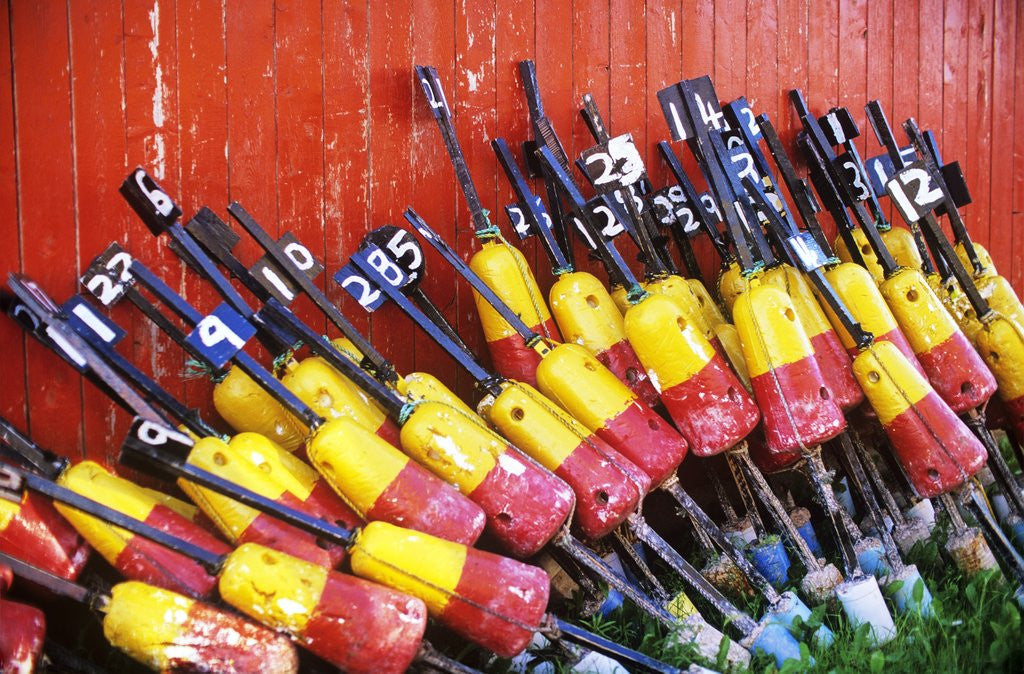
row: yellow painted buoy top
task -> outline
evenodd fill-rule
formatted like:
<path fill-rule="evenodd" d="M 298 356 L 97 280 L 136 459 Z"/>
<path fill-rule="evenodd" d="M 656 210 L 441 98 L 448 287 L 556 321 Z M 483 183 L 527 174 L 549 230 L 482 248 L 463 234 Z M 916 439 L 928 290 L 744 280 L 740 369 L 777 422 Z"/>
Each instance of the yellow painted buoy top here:
<path fill-rule="evenodd" d="M 586 272 L 574 272 L 561 275 L 551 288 L 549 295 L 550 307 L 565 342 L 581 345 L 593 354 L 604 352 L 625 338 L 622 315 L 608 291 L 595 276 Z"/>
<path fill-rule="evenodd" d="M 652 296 L 630 309 L 625 318 L 626 330 L 631 342 L 647 368 L 656 376 L 662 391 L 690 379 L 707 365 L 715 354 L 714 349 L 702 333 L 689 323 L 683 313 L 676 304 L 667 298 L 659 296 Z"/>
<path fill-rule="evenodd" d="M 550 319 L 550 314 L 528 264 L 520 251 L 512 246 L 489 240 L 470 258 L 469 267 L 529 326 L 535 326 Z M 481 297 L 474 291 L 473 295 L 484 333 L 489 342 L 516 334 L 515 330 Z"/>

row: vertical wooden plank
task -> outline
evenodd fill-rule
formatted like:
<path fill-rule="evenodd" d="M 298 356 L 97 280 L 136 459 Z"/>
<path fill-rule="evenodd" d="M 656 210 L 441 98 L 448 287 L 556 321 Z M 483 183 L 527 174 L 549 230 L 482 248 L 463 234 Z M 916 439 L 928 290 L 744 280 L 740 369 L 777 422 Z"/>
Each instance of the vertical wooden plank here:
<path fill-rule="evenodd" d="M 368 219 L 369 173 L 369 126 L 368 105 L 370 94 L 369 2 L 323 3 L 324 135 L 324 225 L 326 242 L 325 261 L 326 275 L 333 275 L 357 248 L 361 239 L 370 228 Z M 346 292 L 331 280 L 327 285 L 328 295 L 362 334 L 369 336 L 371 316 Z M 334 337 L 339 332 L 332 325 L 327 331 Z"/>
<path fill-rule="evenodd" d="M 611 0 L 609 20 L 609 65 L 610 75 L 607 120 L 612 136 L 631 133 L 642 157 L 646 155 L 648 145 L 646 125 L 648 100 L 646 96 L 647 61 L 646 42 L 636 38 L 647 28 L 644 0 Z"/>
<path fill-rule="evenodd" d="M 277 175 L 276 77 L 274 7 L 273 0 L 225 0 L 225 31 L 227 78 L 226 109 L 228 144 L 228 194 L 230 200 L 240 202 L 270 234 L 278 234 Z M 243 236 L 236 251 L 239 258 L 248 262 L 258 257 L 259 246 L 249 236 Z"/>
<path fill-rule="evenodd" d="M 151 3 L 125 3 L 123 8 L 124 34 L 125 118 L 129 166 L 142 165 L 170 192 L 171 196 L 180 201 L 178 158 L 177 53 L 175 34 L 176 7 L 174 0 L 155 0 Z M 131 331 L 135 353 L 134 362 L 157 378 L 172 395 L 182 399 L 184 390 L 181 374 L 184 360 L 183 351 L 141 314 L 134 311 Z M 130 250 L 174 289 L 181 290 L 182 264 L 167 247 L 165 236 L 155 241 L 153 236 L 121 200 L 117 208 L 130 213 Z"/>
<path fill-rule="evenodd" d="M 788 97 L 789 91 L 793 89 L 799 89 L 807 93 L 809 78 L 808 50 L 809 46 L 808 4 L 806 0 L 780 0 L 779 7 L 777 44 L 779 80 L 779 90 L 777 94 L 777 114 L 773 121 L 782 141 L 795 165 L 802 171 L 804 164 L 802 157 L 796 150 L 795 139 L 800 127 Z"/>
<path fill-rule="evenodd" d="M 747 36 L 746 13 L 746 0 L 716 0 L 714 30 L 715 38 L 715 56 L 713 80 L 719 98 L 724 101 L 730 101 L 745 93 L 746 81 Z"/>
<path fill-rule="evenodd" d="M 656 189 L 670 183 L 670 174 L 656 148 L 657 142 L 669 139 L 668 129 L 656 96 L 658 91 L 682 79 L 681 56 L 683 37 L 681 24 L 682 20 L 680 3 L 667 0 L 652 0 L 647 4 L 646 17 L 646 105 L 646 127 L 647 141 L 643 149 L 649 177 Z"/>
<path fill-rule="evenodd" d="M 916 2 L 895 2 L 894 7 L 893 102 L 892 109 L 885 109 L 897 138 L 902 144 L 906 140 L 899 127 L 903 120 L 911 116 L 917 117 L 919 92 L 915 83 L 919 78 L 920 63 L 918 51 L 918 33 L 921 20 Z"/>
<path fill-rule="evenodd" d="M 610 109 L 610 24 L 609 7 L 606 2 L 591 3 L 585 2 L 574 2 L 573 7 L 572 29 L 573 33 L 573 82 L 571 99 L 556 101 L 557 105 L 572 109 L 571 136 L 562 138 L 571 163 L 584 151 L 596 143 L 578 112 L 582 105 L 582 95 L 590 93 L 602 114 L 607 117 Z M 577 243 L 575 250 L 577 266 L 596 274 L 600 268 L 595 262 L 589 261 L 582 244 Z M 634 258 L 632 244 L 623 241 L 623 253 L 627 261 Z M 634 269 L 639 270 L 638 265 L 633 264 Z M 581 184 L 586 182 L 580 178 Z"/>
<path fill-rule="evenodd" d="M 840 51 L 839 70 L 839 105 L 849 109 L 858 127 L 863 130 L 867 130 L 865 108 L 867 85 L 867 62 L 869 57 L 867 39 L 868 35 L 867 0 L 841 0 L 839 15 L 839 47 Z M 862 139 L 858 144 L 862 150 L 866 147 Z M 824 113 L 827 109 L 823 109 L 819 112 Z"/>
<path fill-rule="evenodd" d="M 411 128 L 411 107 L 414 95 L 411 50 L 411 2 L 371 5 L 369 32 L 370 57 L 369 86 L 369 228 L 390 223 L 398 224 L 409 192 L 409 165 L 411 157 L 408 140 Z M 414 353 L 413 331 L 389 329 L 398 313 L 394 306 L 387 305 L 372 318 L 373 343 L 392 359 L 401 371 L 407 371 L 412 365 Z"/>
<path fill-rule="evenodd" d="M 968 57 L 965 26 L 967 19 L 966 3 L 959 0 L 947 0 L 944 9 L 944 33 L 943 38 L 944 66 L 942 131 L 938 140 L 942 149 L 942 154 L 945 161 L 958 160 L 966 172 L 966 86 Z M 967 175 L 968 184 L 973 185 L 976 178 Z"/>
<path fill-rule="evenodd" d="M 450 244 L 456 241 L 456 214 L 465 212 L 461 195 L 436 125 L 419 85 L 415 83 L 412 101 L 412 144 L 414 160 L 413 206 Z M 453 4 L 440 3 L 415 3 L 413 10 L 413 63 L 435 66 L 448 96 L 455 96 L 456 68 L 455 8 Z M 423 244 L 426 273 L 421 287 L 440 308 L 451 325 L 457 325 L 459 313 L 456 297 L 461 281 L 455 277 L 447 263 L 429 245 Z M 460 367 L 434 342 L 420 332 L 416 342 L 416 368 L 435 375 L 454 390 L 459 380 Z M 467 383 L 463 390 L 467 394 L 472 388 Z M 493 219 L 500 221 L 502 215 L 496 212 Z M 404 220 L 400 224 L 408 228 Z"/>
<path fill-rule="evenodd" d="M 871 100 L 879 100 L 885 110 L 893 109 L 894 85 L 893 55 L 895 41 L 894 32 L 893 0 L 877 0 L 868 4 L 868 23 L 867 94 L 865 100 L 858 105 L 861 109 Z M 869 124 L 861 125 L 862 141 L 866 159 L 884 151 L 877 141 Z M 939 4 L 938 21 L 933 23 L 938 32 L 938 37 L 932 48 L 938 59 L 941 69 L 942 17 L 941 0 L 938 0 Z M 887 198 L 879 199 L 887 218 L 891 223 L 894 213 L 891 204 Z M 932 93 L 939 109 L 939 122 L 941 122 L 941 79 L 937 91 Z"/>
<path fill-rule="evenodd" d="M 69 27 L 71 54 L 71 98 L 74 129 L 74 192 L 76 199 L 76 226 L 80 241 L 79 268 L 83 269 L 113 240 L 126 244 L 133 217 L 129 211 L 120 207 L 121 198 L 117 191 L 129 168 L 126 149 L 124 99 L 122 84 L 122 14 L 120 4 L 92 4 L 73 2 L 69 6 Z M 116 452 L 127 426 L 128 416 L 117 412 L 113 402 L 86 382 L 83 400 L 83 418 L 84 440 L 87 454 L 110 465 L 117 462 Z M 111 318 L 124 327 L 131 323 L 132 308 L 122 305 L 112 308 Z M 98 227 L 96 214 L 103 214 Z"/>
<path fill-rule="evenodd" d="M 778 79 L 779 57 L 777 40 L 774 39 L 779 27 L 779 2 L 775 0 L 760 1 L 756 0 L 749 0 L 746 9 L 746 40 L 747 46 L 745 95 L 755 115 L 767 113 L 773 122 L 778 118 L 778 99 L 779 83 Z M 766 149 L 761 148 L 770 163 L 770 155 Z"/>
<path fill-rule="evenodd" d="M 1013 246 L 1012 213 L 1014 127 L 1012 123 L 1014 108 L 1014 46 L 1019 18 L 1016 3 L 1006 0 L 996 0 L 993 17 L 993 59 L 991 102 L 991 162 L 988 170 L 990 199 L 988 213 L 985 218 L 990 225 L 988 246 L 997 269 L 1006 270 L 1003 274 L 1011 274 L 1015 250 Z"/>
<path fill-rule="evenodd" d="M 943 54 L 941 46 L 943 42 L 943 18 L 944 12 L 941 0 L 920 0 L 919 44 L 918 111 L 917 120 L 923 129 L 935 129 L 937 133 L 942 123 Z M 910 87 L 912 78 L 907 77 L 905 81 Z"/>
<path fill-rule="evenodd" d="M 972 196 L 972 204 L 961 211 L 972 238 L 989 248 L 989 213 L 990 193 L 988 189 L 991 152 L 991 96 L 993 17 L 993 0 L 972 0 L 969 4 L 967 92 L 967 152 L 964 170 Z"/>
<path fill-rule="evenodd" d="M 821 2 L 812 1 L 809 3 L 808 74 L 808 86 L 804 96 L 811 111 L 819 115 L 838 103 L 839 84 L 838 74 L 840 60 L 839 27 L 839 11 L 838 0 L 825 0 Z M 836 231 L 835 224 L 827 214 L 820 220 L 829 242 L 835 238 Z"/>
<path fill-rule="evenodd" d="M 182 4 L 178 9 L 177 26 L 179 122 L 181 203 L 185 218 L 190 218 L 201 206 L 207 205 L 227 218 L 225 210 L 228 200 L 228 145 L 226 71 L 226 30 L 223 0 L 203 0 Z M 211 309 L 219 303 L 219 296 L 209 283 L 187 268 L 183 278 L 185 295 L 194 306 Z M 184 400 L 188 404 L 208 411 L 212 410 L 212 383 L 204 377 L 184 380 Z"/>
<path fill-rule="evenodd" d="M 275 41 L 277 124 L 277 178 L 280 232 L 292 231 L 320 260 L 324 258 L 326 247 L 324 239 L 323 146 L 323 93 L 322 30 L 319 6 L 312 8 L 299 0 L 278 0 L 275 6 Z M 304 298 L 296 302 L 296 312 L 312 327 L 322 333 L 326 328 L 326 318 Z M 323 288 L 328 276 L 323 274 L 316 282 Z"/>
<path fill-rule="evenodd" d="M 74 163 L 71 149 L 74 141 L 70 104 L 68 21 L 66 5 L 54 3 L 27 3 L 11 9 L 14 94 L 14 112 L 17 122 L 17 148 L 18 194 L 23 270 L 56 300 L 63 301 L 74 289 L 78 260 L 74 213 Z M 29 431 L 40 444 L 76 458 L 82 457 L 82 385 L 79 377 L 69 376 L 68 365 L 34 341 L 29 341 L 27 352 L 27 391 Z"/>
<path fill-rule="evenodd" d="M 450 89 L 454 90 L 457 132 L 471 174 L 483 205 L 494 213 L 498 166 L 488 142 L 495 136 L 495 36 L 494 31 L 496 6 L 493 0 L 467 0 L 455 6 L 455 32 L 456 64 L 455 81 Z M 486 352 L 482 331 L 468 284 L 457 278 L 457 328 L 468 345 L 481 355 Z M 462 194 L 457 197 L 456 250 L 467 261 L 479 247 Z M 471 386 L 468 377 L 460 372 L 458 388 L 465 398 L 470 396 Z M 443 175 L 452 176 L 450 169 Z"/>
<path fill-rule="evenodd" d="M 0 69 L 0 240 L 6 242 L 0 248 L 0 269 L 12 271 L 22 270 L 21 252 L 23 247 L 19 214 L 15 125 L 13 97 L 13 72 L 10 13 L 3 10 L 0 14 L 0 58 L 2 62 Z M 3 319 L 0 323 L 0 352 L 4 353 L 8 385 L 0 388 L 0 414 L 22 429 L 27 427 L 27 403 L 28 398 L 24 331 L 12 321 Z"/>
<path fill-rule="evenodd" d="M 1012 207 L 1013 219 L 1013 252 L 1024 250 L 1024 13 L 1018 12 L 1016 27 L 1014 58 L 1014 103 L 1012 125 L 1014 130 L 1013 149 Z M 1024 256 L 1013 254 L 1009 278 L 1019 296 L 1024 290 Z"/>
<path fill-rule="evenodd" d="M 706 75 L 714 77 L 716 8 L 714 0 L 698 0 L 694 2 L 682 2 L 681 75 L 680 79 L 690 79 Z M 690 150 L 682 144 L 677 144 L 675 148 L 685 170 L 698 191 L 706 189 L 706 184 Z M 718 266 L 715 252 L 704 236 L 696 239 L 695 254 L 702 269 L 712 269 Z"/>

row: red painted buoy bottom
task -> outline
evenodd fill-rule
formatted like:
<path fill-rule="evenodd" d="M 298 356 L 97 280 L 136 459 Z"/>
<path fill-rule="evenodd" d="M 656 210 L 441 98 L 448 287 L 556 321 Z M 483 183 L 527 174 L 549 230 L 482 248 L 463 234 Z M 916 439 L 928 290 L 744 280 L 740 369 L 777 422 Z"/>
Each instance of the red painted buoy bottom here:
<path fill-rule="evenodd" d="M 918 354 L 917 358 L 927 374 L 928 380 L 936 392 L 950 407 L 953 411 L 959 414 L 984 404 L 997 390 L 997 383 L 994 377 L 978 353 L 962 333 L 957 330 L 948 338 L 925 353 Z"/>
<path fill-rule="evenodd" d="M 816 361 L 835 402 L 845 411 L 858 406 L 864 399 L 864 394 L 853 375 L 851 359 L 834 331 L 827 330 L 810 338 Z"/>
<path fill-rule="evenodd" d="M 333 568 L 342 562 L 345 556 L 344 548 L 331 544 L 322 547 L 313 535 L 293 527 L 265 513 L 259 513 L 239 537 L 238 543 L 256 543 L 274 549 L 327 568 Z M 274 501 L 280 504 L 298 510 L 304 510 L 303 503 L 286 491 Z"/>
<path fill-rule="evenodd" d="M 927 379 L 928 377 L 912 348 L 898 327 L 885 334 L 874 336 L 874 343 L 884 342 L 888 342 L 894 345 L 920 374 Z M 846 350 L 850 358 L 856 358 L 861 350 L 855 346 Z"/>
<path fill-rule="evenodd" d="M 502 657 L 511 657 L 523 651 L 531 641 L 534 629 L 539 626 L 547 606 L 550 584 L 547 574 L 540 568 L 486 552 L 469 549 L 458 584 L 442 615 L 442 621 L 461 634 Z M 474 603 L 463 601 L 458 598 L 463 597 Z M 494 591 L 495 586 L 504 591 Z"/>
<path fill-rule="evenodd" d="M 600 538 L 612 531 L 636 510 L 641 494 L 634 482 L 611 461 L 620 465 L 631 464 L 616 452 L 606 453 L 613 460 L 603 457 L 585 440 L 569 454 L 555 472 L 556 476 L 564 480 L 573 490 L 576 500 L 574 525 L 584 538 L 593 539 Z M 639 473 L 639 469 L 632 465 L 632 472 Z"/>
<path fill-rule="evenodd" d="M 197 602 L 190 607 L 188 617 L 176 642 L 187 644 L 189 648 L 168 648 L 169 671 L 291 672 L 297 668 L 295 650 L 284 636 L 203 603 Z"/>
<path fill-rule="evenodd" d="M 88 560 L 91 549 L 75 530 L 56 510 L 51 503 L 37 494 L 29 492 L 22 499 L 18 511 L 0 533 L 0 551 L 29 560 L 38 567 L 68 580 L 75 580 Z"/>
<path fill-rule="evenodd" d="M 132 537 L 118 555 L 114 565 L 124 577 L 140 581 L 195 598 L 210 596 L 218 580 L 194 560 L 139 535 L 127 534 Z M 157 503 L 145 520 L 146 524 L 217 554 L 227 554 L 231 548 L 221 540 L 166 506 Z"/>
<path fill-rule="evenodd" d="M 575 498 L 570 487 L 558 477 L 522 457 L 517 450 L 510 447 L 499 455 L 497 464 L 469 496 L 486 514 L 489 527 L 504 549 L 514 556 L 524 558 L 532 556 L 556 534 L 571 513 Z"/>
<path fill-rule="evenodd" d="M 28 605 L 4 600 L 0 600 L 0 672 L 9 673 L 29 673 L 34 671 L 45 640 L 45 616 L 39 609 Z"/>
<path fill-rule="evenodd" d="M 381 425 L 374 433 L 395 447 L 401 447 L 400 440 L 400 428 L 394 421 L 386 417 Z"/>
<path fill-rule="evenodd" d="M 379 520 L 423 532 L 450 541 L 471 545 L 475 543 L 483 531 L 486 523 L 484 511 L 475 503 L 413 461 L 409 461 L 399 472 L 395 479 L 387 486 L 367 512 L 368 520 Z"/>
<path fill-rule="evenodd" d="M 673 474 L 685 457 L 689 447 L 685 438 L 649 407 L 634 401 L 615 417 L 608 419 L 596 433 L 602 440 L 617 450 L 644 473 L 645 491 L 653 485 L 658 485 Z"/>
<path fill-rule="evenodd" d="M 647 406 L 654 407 L 660 403 L 659 395 L 631 344 L 626 339 L 622 339 L 607 349 L 595 355 L 596 359 L 600 362 L 619 379 Z"/>
<path fill-rule="evenodd" d="M 721 356 L 716 354 L 703 368 L 688 380 L 663 390 L 661 398 L 681 433 L 689 442 L 690 449 L 695 455 L 703 457 L 719 453 L 735 445 L 748 435 L 757 424 L 760 416 L 757 406 L 730 370 Z"/>
<path fill-rule="evenodd" d="M 302 645 L 347 672 L 403 672 L 408 668 L 419 649 L 426 626 L 427 612 L 423 602 L 407 595 L 355 577 L 333 572 L 328 577 L 321 598 L 303 632 Z"/>
<path fill-rule="evenodd" d="M 921 496 L 930 497 L 945 493 L 958 487 L 985 465 L 987 457 L 984 447 L 934 391 L 930 391 L 919 401 L 895 417 L 884 429 L 908 477 Z"/>
<path fill-rule="evenodd" d="M 814 358 L 810 356 L 776 367 L 768 372 L 752 377 L 751 382 L 755 397 L 761 410 L 764 432 L 768 450 L 775 453 L 788 453 L 803 447 L 812 447 L 836 436 L 845 428 L 846 423 L 840 408 L 831 398 L 831 393 L 823 383 L 823 379 Z"/>
<path fill-rule="evenodd" d="M 782 471 L 791 467 L 804 457 L 801 450 L 792 450 L 788 452 L 774 452 L 769 449 L 760 429 L 746 438 L 749 454 L 757 467 L 763 474 L 770 474 Z"/>
<path fill-rule="evenodd" d="M 512 334 L 494 341 L 488 341 L 487 345 L 495 370 L 505 378 L 526 383 L 537 388 L 536 370 L 542 357 L 533 349 L 527 346 L 523 338 L 518 334 Z M 548 319 L 542 326 L 538 324 L 529 328 L 534 332 L 541 335 L 550 335 L 553 340 L 560 341 L 561 337 L 553 319 Z"/>

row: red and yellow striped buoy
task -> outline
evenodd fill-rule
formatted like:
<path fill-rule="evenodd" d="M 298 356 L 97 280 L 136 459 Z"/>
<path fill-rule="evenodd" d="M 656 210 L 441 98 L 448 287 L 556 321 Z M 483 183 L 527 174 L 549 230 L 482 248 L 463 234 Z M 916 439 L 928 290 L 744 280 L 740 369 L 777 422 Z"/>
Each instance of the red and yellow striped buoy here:
<path fill-rule="evenodd" d="M 322 359 L 317 357 L 309 357 L 299 362 L 291 361 L 281 379 L 282 384 L 324 419 L 349 418 L 394 445 L 399 442 L 399 429 L 377 406 L 371 405 L 367 395 L 339 374 Z"/>
<path fill-rule="evenodd" d="M 661 389 L 661 398 L 680 431 L 696 456 L 707 456 L 721 452 L 737 444 L 753 430 L 760 418 L 756 405 L 724 360 L 674 302 L 665 297 L 652 295 L 630 308 L 625 318 L 626 332 L 644 365 L 656 377 Z"/>
<path fill-rule="evenodd" d="M 315 432 L 307 447 L 308 456 L 315 467 L 333 489 L 358 513 L 366 520 L 381 520 L 471 546 L 482 533 L 486 519 L 480 507 L 378 436 L 350 419 L 341 418 L 327 423 Z"/>
<path fill-rule="evenodd" d="M 219 583 L 220 594 L 226 602 L 272 629 L 287 632 L 301 645 L 346 672 L 404 672 L 419 650 L 426 624 L 427 612 L 422 600 L 371 582 L 336 572 L 281 552 L 254 544 L 243 544 L 231 553 L 224 564 Z M 429 564 L 431 560 L 421 560 L 420 564 Z"/>
<path fill-rule="evenodd" d="M 505 440 L 472 417 L 464 416 L 458 408 L 434 401 L 421 401 L 414 406 L 401 431 L 402 446 L 406 453 L 463 493 L 483 509 L 491 532 L 508 552 L 518 557 L 531 557 L 556 534 L 569 517 L 574 505 L 573 491 L 565 482 L 521 454 Z"/>
<path fill-rule="evenodd" d="M 574 523 L 583 537 L 594 539 L 607 535 L 635 511 L 642 494 L 640 490 L 650 487 L 650 480 L 645 473 L 533 388 L 519 382 L 506 382 L 500 395 L 487 397 L 481 405 L 482 414 L 503 436 L 573 488 L 576 500 Z M 642 482 L 640 489 L 634 480 Z"/>
<path fill-rule="evenodd" d="M 975 253 L 982 267 L 981 277 L 986 277 L 997 276 L 998 272 L 990 255 L 986 248 L 976 242 L 972 242 Z M 954 246 L 955 253 L 968 273 L 975 275 L 973 266 L 962 242 L 957 242 Z"/>
<path fill-rule="evenodd" d="M 906 361 L 923 376 L 927 376 L 914 354 L 913 350 L 902 332 L 869 272 L 859 265 L 848 263 L 842 263 L 827 270 L 825 276 L 855 320 L 859 322 L 862 328 L 873 335 L 875 343 L 890 342 L 905 356 Z M 826 302 L 822 302 L 821 305 L 851 357 L 856 359 L 859 349 Z"/>
<path fill-rule="evenodd" d="M 996 381 L 982 359 L 935 295 L 920 271 L 903 267 L 881 283 L 879 289 L 902 330 L 936 393 L 958 414 L 983 405 L 996 391 Z"/>
<path fill-rule="evenodd" d="M 625 334 L 622 315 L 602 283 L 594 275 L 584 272 L 574 272 L 561 275 L 553 285 L 549 293 L 550 306 L 562 335 L 567 342 L 581 345 L 622 381 L 648 406 L 654 406 L 660 403 L 657 391 L 650 380 Z"/>
<path fill-rule="evenodd" d="M 46 498 L 27 490 L 18 504 L 0 497 L 0 551 L 32 561 L 35 566 L 67 580 L 76 579 L 90 557 L 90 547 L 68 522 L 62 518 Z"/>
<path fill-rule="evenodd" d="M 224 379 L 215 385 L 213 391 L 213 404 L 221 418 L 237 432 L 253 432 L 268 438 L 287 451 L 294 452 L 302 446 L 308 432 L 303 424 L 238 367 L 231 367 Z"/>
<path fill-rule="evenodd" d="M 512 246 L 487 239 L 470 260 L 469 266 L 499 298 L 535 332 L 551 340 L 560 341 L 561 336 L 547 308 L 542 294 L 522 253 Z M 487 345 L 495 368 L 503 377 L 536 385 L 535 371 L 540 361 L 540 355 L 525 344 L 521 336 L 474 290 L 473 295 Z"/>
<path fill-rule="evenodd" d="M 156 671 L 165 672 L 173 671 L 242 673 L 259 671 L 288 673 L 298 671 L 298 659 L 294 648 L 286 637 L 271 630 L 248 622 L 234 615 L 176 593 L 138 582 L 131 581 L 114 585 L 103 618 L 103 634 L 111 644 L 137 661 Z"/>
<path fill-rule="evenodd" d="M 798 449 L 813 447 L 840 434 L 846 425 L 842 410 L 833 399 L 820 370 L 810 341 L 804 332 L 790 297 L 776 286 L 752 285 L 749 290 L 738 297 L 733 307 L 733 315 L 741 338 L 755 396 L 761 412 L 768 449 L 776 453 L 786 453 Z"/>
<path fill-rule="evenodd" d="M 196 442 L 188 456 L 188 463 L 220 476 L 279 504 L 334 521 L 338 514 L 319 511 L 310 498 L 317 480 L 316 472 L 303 464 L 304 468 L 286 464 L 277 457 L 270 459 L 273 444 L 257 434 L 244 433 L 236 435 L 229 444 L 218 438 L 203 438 Z M 178 485 L 210 518 L 230 541 L 237 543 L 251 542 L 286 551 L 298 557 L 326 567 L 332 567 L 344 560 L 344 549 L 333 545 L 322 547 L 313 535 L 294 528 L 275 518 L 204 487 L 179 479 Z M 359 520 L 356 515 L 347 516 Z"/>
<path fill-rule="evenodd" d="M 552 349 L 545 357 L 537 371 L 541 391 L 583 425 L 614 448 L 651 477 L 656 485 L 661 483 L 659 479 L 672 466 L 677 466 L 685 456 L 688 446 L 685 438 L 649 407 L 642 403 L 631 390 L 615 377 L 584 349 L 578 345 L 566 344 Z"/>
<path fill-rule="evenodd" d="M 461 635 L 503 657 L 511 657 L 523 651 L 530 642 L 545 613 L 550 586 L 548 576 L 541 568 L 399 528 L 380 522 L 371 522 L 360 532 L 351 554 L 352 569 L 356 574 L 410 594 L 423 600 L 430 614 Z"/>
<path fill-rule="evenodd" d="M 868 347 L 854 359 L 854 372 L 908 477 L 921 496 L 932 497 L 959 487 L 986 463 L 986 452 L 980 442 L 944 402 L 894 344 L 882 341 Z"/>
<path fill-rule="evenodd" d="M 864 395 L 853 376 L 851 359 L 804 276 L 790 265 L 780 265 L 764 272 L 761 282 L 778 287 L 788 295 L 804 332 L 810 341 L 816 362 L 834 401 L 844 410 L 851 410 L 863 401 Z"/>
<path fill-rule="evenodd" d="M 216 586 L 216 578 L 197 562 L 147 539 L 57 502 L 55 507 L 97 551 L 124 577 L 145 582 L 194 597 L 207 597 Z M 58 484 L 142 522 L 218 554 L 226 554 L 230 548 L 222 541 L 178 513 L 159 502 L 147 492 L 133 483 L 112 474 L 95 462 L 85 461 L 68 468 L 58 479 Z"/>

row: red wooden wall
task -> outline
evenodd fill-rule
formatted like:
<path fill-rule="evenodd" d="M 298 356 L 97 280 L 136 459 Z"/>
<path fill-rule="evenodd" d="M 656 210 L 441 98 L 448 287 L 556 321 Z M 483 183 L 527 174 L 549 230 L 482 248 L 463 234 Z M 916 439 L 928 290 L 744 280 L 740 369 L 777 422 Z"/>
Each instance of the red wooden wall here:
<path fill-rule="evenodd" d="M 592 144 L 576 110 L 582 94 L 592 92 L 614 133 L 631 132 L 645 151 L 651 176 L 659 187 L 667 178 L 653 145 L 668 134 L 654 92 L 670 83 L 709 72 L 723 100 L 746 94 L 756 111 L 769 113 L 791 143 L 794 131 L 785 91 L 800 86 L 817 113 L 835 104 L 850 105 L 864 129 L 864 102 L 879 97 L 893 121 L 912 116 L 940 133 L 944 155 L 964 165 L 975 201 L 965 212 L 969 228 L 1020 292 L 1024 285 L 1024 6 L 1013 0 L 675 0 L 574 0 L 440 0 L 364 2 L 277 0 L 96 0 L 6 0 L 0 22 L 0 268 L 32 275 L 60 301 L 75 290 L 77 274 L 113 239 L 120 241 L 198 304 L 209 309 L 214 299 L 130 213 L 115 189 L 137 163 L 148 167 L 183 206 L 187 218 L 203 203 L 222 213 L 229 200 L 239 200 L 272 232 L 293 231 L 335 271 L 369 228 L 399 220 L 410 203 L 467 256 L 475 247 L 468 218 L 437 131 L 411 75 L 413 63 L 436 65 L 456 114 L 459 135 L 483 202 L 495 213 L 512 198 L 486 142 L 500 134 L 516 144 L 527 136 L 527 114 L 515 67 L 520 58 L 535 59 L 547 111 L 572 154 Z M 48 446 L 72 455 L 112 459 L 127 420 L 97 392 L 6 320 L 0 322 L 0 411 Z M 389 307 L 370 318 L 329 284 L 328 292 L 403 372 L 419 367 L 469 391 L 452 362 Z M 113 316 L 131 330 L 125 353 L 156 373 L 171 392 L 205 406 L 209 384 L 181 378 L 184 357 L 130 310 L 118 307 Z M 483 347 L 470 295 L 432 254 L 425 286 L 471 345 Z M 543 285 L 550 282 L 542 256 L 532 243 L 525 247 Z M 864 137 L 861 152 L 879 153 L 875 140 Z M 325 329 L 323 318 L 301 306 L 317 329 Z M 708 272 L 714 265 L 709 249 L 698 251 Z M 252 262 L 256 246 L 246 243 L 242 255 Z"/>

